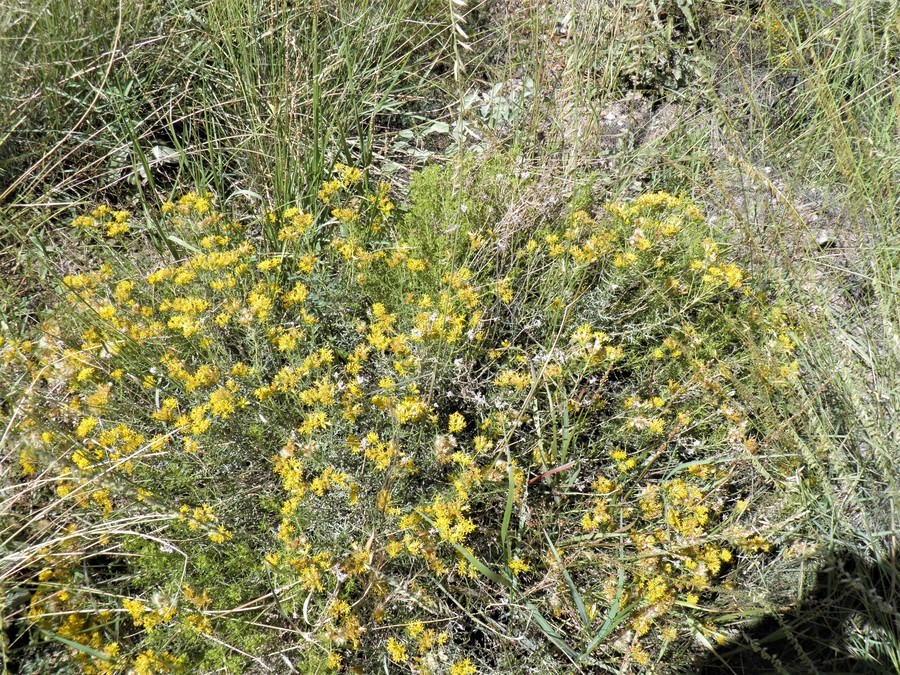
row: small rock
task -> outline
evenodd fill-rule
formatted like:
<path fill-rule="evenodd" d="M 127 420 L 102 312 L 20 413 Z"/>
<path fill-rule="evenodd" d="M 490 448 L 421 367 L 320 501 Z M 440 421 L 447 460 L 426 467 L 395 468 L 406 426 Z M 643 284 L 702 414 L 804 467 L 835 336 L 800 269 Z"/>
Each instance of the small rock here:
<path fill-rule="evenodd" d="M 837 242 L 834 234 L 831 230 L 822 228 L 818 232 L 815 239 L 817 246 L 823 249 L 827 249 L 835 247 Z"/>

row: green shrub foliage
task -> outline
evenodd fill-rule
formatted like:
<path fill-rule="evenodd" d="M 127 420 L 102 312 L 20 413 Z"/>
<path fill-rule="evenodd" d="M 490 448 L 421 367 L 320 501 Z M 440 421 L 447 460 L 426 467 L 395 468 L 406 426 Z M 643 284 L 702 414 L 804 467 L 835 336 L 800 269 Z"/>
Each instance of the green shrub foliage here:
<path fill-rule="evenodd" d="M 757 504 L 791 466 L 760 432 L 759 419 L 790 393 L 797 371 L 788 317 L 756 290 L 748 271 L 734 263 L 691 201 L 667 193 L 647 194 L 630 202 L 565 207 L 539 216 L 513 207 L 529 186 L 509 167 L 429 169 L 415 178 L 406 208 L 395 207 L 389 184 L 373 184 L 361 170 L 339 165 L 319 193 L 321 217 L 290 208 L 252 220 L 227 215 L 203 192 L 165 203 L 150 225 L 102 206 L 72 222 L 98 264 L 65 278 L 57 315 L 31 342 L 9 335 L 0 348 L 11 395 L 6 407 L 21 474 L 35 486 L 31 512 L 17 535 L 18 563 L 9 573 L 31 598 L 19 621 L 21 632 L 58 641 L 88 673 L 155 672 L 250 667 L 254 662 L 372 673 L 385 668 L 462 675 L 504 668 L 504 659 L 527 658 L 552 670 L 614 658 L 642 665 L 663 658 L 682 634 L 718 634 L 708 611 L 743 565 L 751 565 L 769 549 Z M 177 257 L 151 254 L 163 240 Z"/>

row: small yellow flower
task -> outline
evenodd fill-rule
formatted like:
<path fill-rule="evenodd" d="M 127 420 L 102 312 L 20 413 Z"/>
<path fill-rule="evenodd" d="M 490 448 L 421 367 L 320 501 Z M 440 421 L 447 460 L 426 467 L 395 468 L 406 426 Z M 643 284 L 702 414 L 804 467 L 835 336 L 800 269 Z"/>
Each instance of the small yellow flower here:
<path fill-rule="evenodd" d="M 639 647 L 634 647 L 631 651 L 631 655 L 635 662 L 640 665 L 643 666 L 649 662 L 650 656 L 646 651 Z"/>
<path fill-rule="evenodd" d="M 76 430 L 76 437 L 80 439 L 86 438 L 91 433 L 98 423 L 97 417 L 86 417 L 81 420 Z"/>
<path fill-rule="evenodd" d="M 450 675 L 476 675 L 477 671 L 475 667 L 469 659 L 464 659 L 453 664 L 450 669 Z"/>
<path fill-rule="evenodd" d="M 425 270 L 427 266 L 427 260 L 411 258 L 406 261 L 406 265 L 407 269 L 411 272 L 420 272 Z"/>
<path fill-rule="evenodd" d="M 282 259 L 273 257 L 274 258 L 269 258 L 258 263 L 257 268 L 262 271 L 270 271 L 278 268 L 282 264 Z"/>
<path fill-rule="evenodd" d="M 466 424 L 464 417 L 458 412 L 455 412 L 450 415 L 448 423 L 448 429 L 449 433 L 459 433 L 465 428 Z"/>
<path fill-rule="evenodd" d="M 678 635 L 678 632 L 676 628 L 671 626 L 664 628 L 660 635 L 664 641 L 671 642 L 677 639 Z"/>
<path fill-rule="evenodd" d="M 341 669 L 342 665 L 342 659 L 341 655 L 335 652 L 330 652 L 327 660 L 326 667 L 332 670 L 336 671 Z"/>
<path fill-rule="evenodd" d="M 123 602 L 123 608 L 131 615 L 132 619 L 136 626 L 141 626 L 143 622 L 143 615 L 148 611 L 140 600 L 127 598 Z"/>
<path fill-rule="evenodd" d="M 531 570 L 531 567 L 524 561 L 520 557 L 515 557 L 509 561 L 508 566 L 513 575 L 517 576 L 521 574 L 525 573 Z"/>
<path fill-rule="evenodd" d="M 648 424 L 648 429 L 653 433 L 658 435 L 663 433 L 665 430 L 665 421 L 661 418 L 657 418 L 652 420 Z"/>
<path fill-rule="evenodd" d="M 405 663 L 408 659 L 408 655 L 405 646 L 393 637 L 390 637 L 388 641 L 386 648 L 393 661 L 397 663 Z"/>

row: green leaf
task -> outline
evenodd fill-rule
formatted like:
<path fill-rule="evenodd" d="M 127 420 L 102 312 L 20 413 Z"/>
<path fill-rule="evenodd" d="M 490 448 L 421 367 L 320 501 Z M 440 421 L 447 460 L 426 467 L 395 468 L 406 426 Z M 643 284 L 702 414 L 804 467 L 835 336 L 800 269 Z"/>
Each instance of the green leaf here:
<path fill-rule="evenodd" d="M 557 630 L 542 616 L 537 608 L 530 602 L 520 596 L 519 601 L 527 608 L 538 626 L 550 641 L 575 663 L 581 656 L 568 645 Z M 448 542 L 485 577 L 519 595 L 510 580 L 495 572 L 473 555 L 469 550 L 455 542 Z M 414 511 L 433 527 L 435 523 L 420 511 Z"/>
<path fill-rule="evenodd" d="M 508 560 L 510 552 L 508 544 L 508 534 L 514 500 L 515 482 L 512 464 L 509 457 L 509 453 L 507 452 L 508 485 L 506 502 L 503 519 L 501 526 L 501 543 L 504 553 Z"/>
<path fill-rule="evenodd" d="M 182 239 L 176 236 L 172 235 L 166 235 L 167 240 L 184 248 L 187 250 L 197 254 L 201 253 L 200 249 L 188 243 Z"/>
<path fill-rule="evenodd" d="M 450 131 L 450 127 L 449 123 L 437 121 L 435 122 L 421 134 L 425 136 L 433 134 L 448 134 Z"/>
<path fill-rule="evenodd" d="M 580 657 L 581 662 L 585 661 L 600 642 L 604 639 L 626 618 L 627 618 L 637 603 L 633 603 L 618 612 L 624 588 L 624 569 L 620 567 L 619 572 L 617 591 L 612 605 L 607 616 L 606 620 Z"/>
<path fill-rule="evenodd" d="M 562 573 L 572 595 L 577 610 L 585 630 L 590 628 L 590 621 L 582 598 L 570 575 L 563 565 L 562 560 L 556 548 L 550 539 L 545 529 L 544 534 L 547 541 L 554 556 L 561 567 Z"/>
<path fill-rule="evenodd" d="M 62 643 L 69 647 L 89 655 L 94 658 L 109 662 L 113 660 L 110 656 L 104 653 L 77 642 L 68 639 L 40 628 L 37 629 L 49 639 Z"/>

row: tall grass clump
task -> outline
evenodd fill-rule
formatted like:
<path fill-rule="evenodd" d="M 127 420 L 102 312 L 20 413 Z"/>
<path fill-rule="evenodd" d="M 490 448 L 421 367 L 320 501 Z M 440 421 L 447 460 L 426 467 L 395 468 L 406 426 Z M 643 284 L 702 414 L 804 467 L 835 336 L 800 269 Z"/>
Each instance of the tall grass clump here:
<path fill-rule="evenodd" d="M 57 207 L 99 198 L 132 208 L 177 185 L 207 185 L 224 199 L 260 195 L 282 205 L 303 198 L 314 206 L 315 194 L 299 195 L 296 191 L 321 181 L 334 161 L 369 164 L 386 133 L 439 116 L 446 100 L 441 91 L 442 76 L 452 55 L 448 3 L 431 0 L 392 0 L 385 2 L 334 0 L 300 4 L 251 0 L 216 0 L 205 3 L 50 3 L 45 6 L 14 2 L 0 9 L 8 86 L 2 94 L 5 133 L 0 154 L 0 201 L 10 203 L 51 202 Z"/>
<path fill-rule="evenodd" d="M 875 672 L 895 671 L 900 663 L 896 617 L 900 587 L 897 576 L 898 439 L 896 378 L 900 364 L 898 348 L 897 273 L 900 201 L 895 186 L 900 175 L 896 75 L 900 62 L 898 9 L 895 3 L 866 2 L 845 6 L 797 2 L 765 4 L 752 16 L 731 23 L 740 39 L 715 51 L 722 57 L 706 95 L 727 148 L 724 162 L 708 162 L 714 199 L 780 293 L 797 299 L 802 308 L 797 317 L 806 332 L 798 347 L 802 392 L 794 417 L 806 431 L 807 468 L 797 478 L 802 494 L 793 534 L 806 553 L 773 561 L 771 579 L 763 592 L 778 602 L 807 598 L 805 609 L 773 629 L 766 644 L 788 672 L 807 669 L 811 663 L 824 672 L 868 668 Z M 748 604 L 741 620 L 756 619 Z M 771 656 L 758 667 L 774 668 Z M 745 653 L 759 649 L 748 643 Z"/>
<path fill-rule="evenodd" d="M 5 529 L 4 583 L 21 595 L 12 653 L 22 658 L 36 641 L 50 640 L 87 672 L 207 670 L 222 668 L 400 669 L 455 673 L 507 671 L 526 657 L 537 671 L 620 663 L 635 671 L 684 655 L 686 634 L 719 638 L 715 609 L 774 544 L 762 514 L 798 462 L 792 447 L 774 443 L 764 430 L 795 390 L 797 371 L 791 314 L 768 300 L 688 200 L 661 192 L 600 206 L 580 197 L 542 220 L 523 212 L 514 227 L 500 217 L 530 186 L 505 159 L 480 167 L 426 171 L 414 180 L 407 209 L 396 207 L 389 184 L 366 181 L 363 171 L 342 165 L 317 189 L 324 216 L 294 207 L 249 218 L 219 209 L 209 193 L 194 192 L 162 205 L 154 226 L 103 205 L 73 219 L 70 237 L 91 254 L 60 281 L 58 301 L 71 309 L 44 323 L 32 338 L 3 337 L 6 446 L 19 460 L 10 493 L 16 516 Z M 149 237 L 160 230 L 178 245 L 177 255 L 155 253 Z"/>

